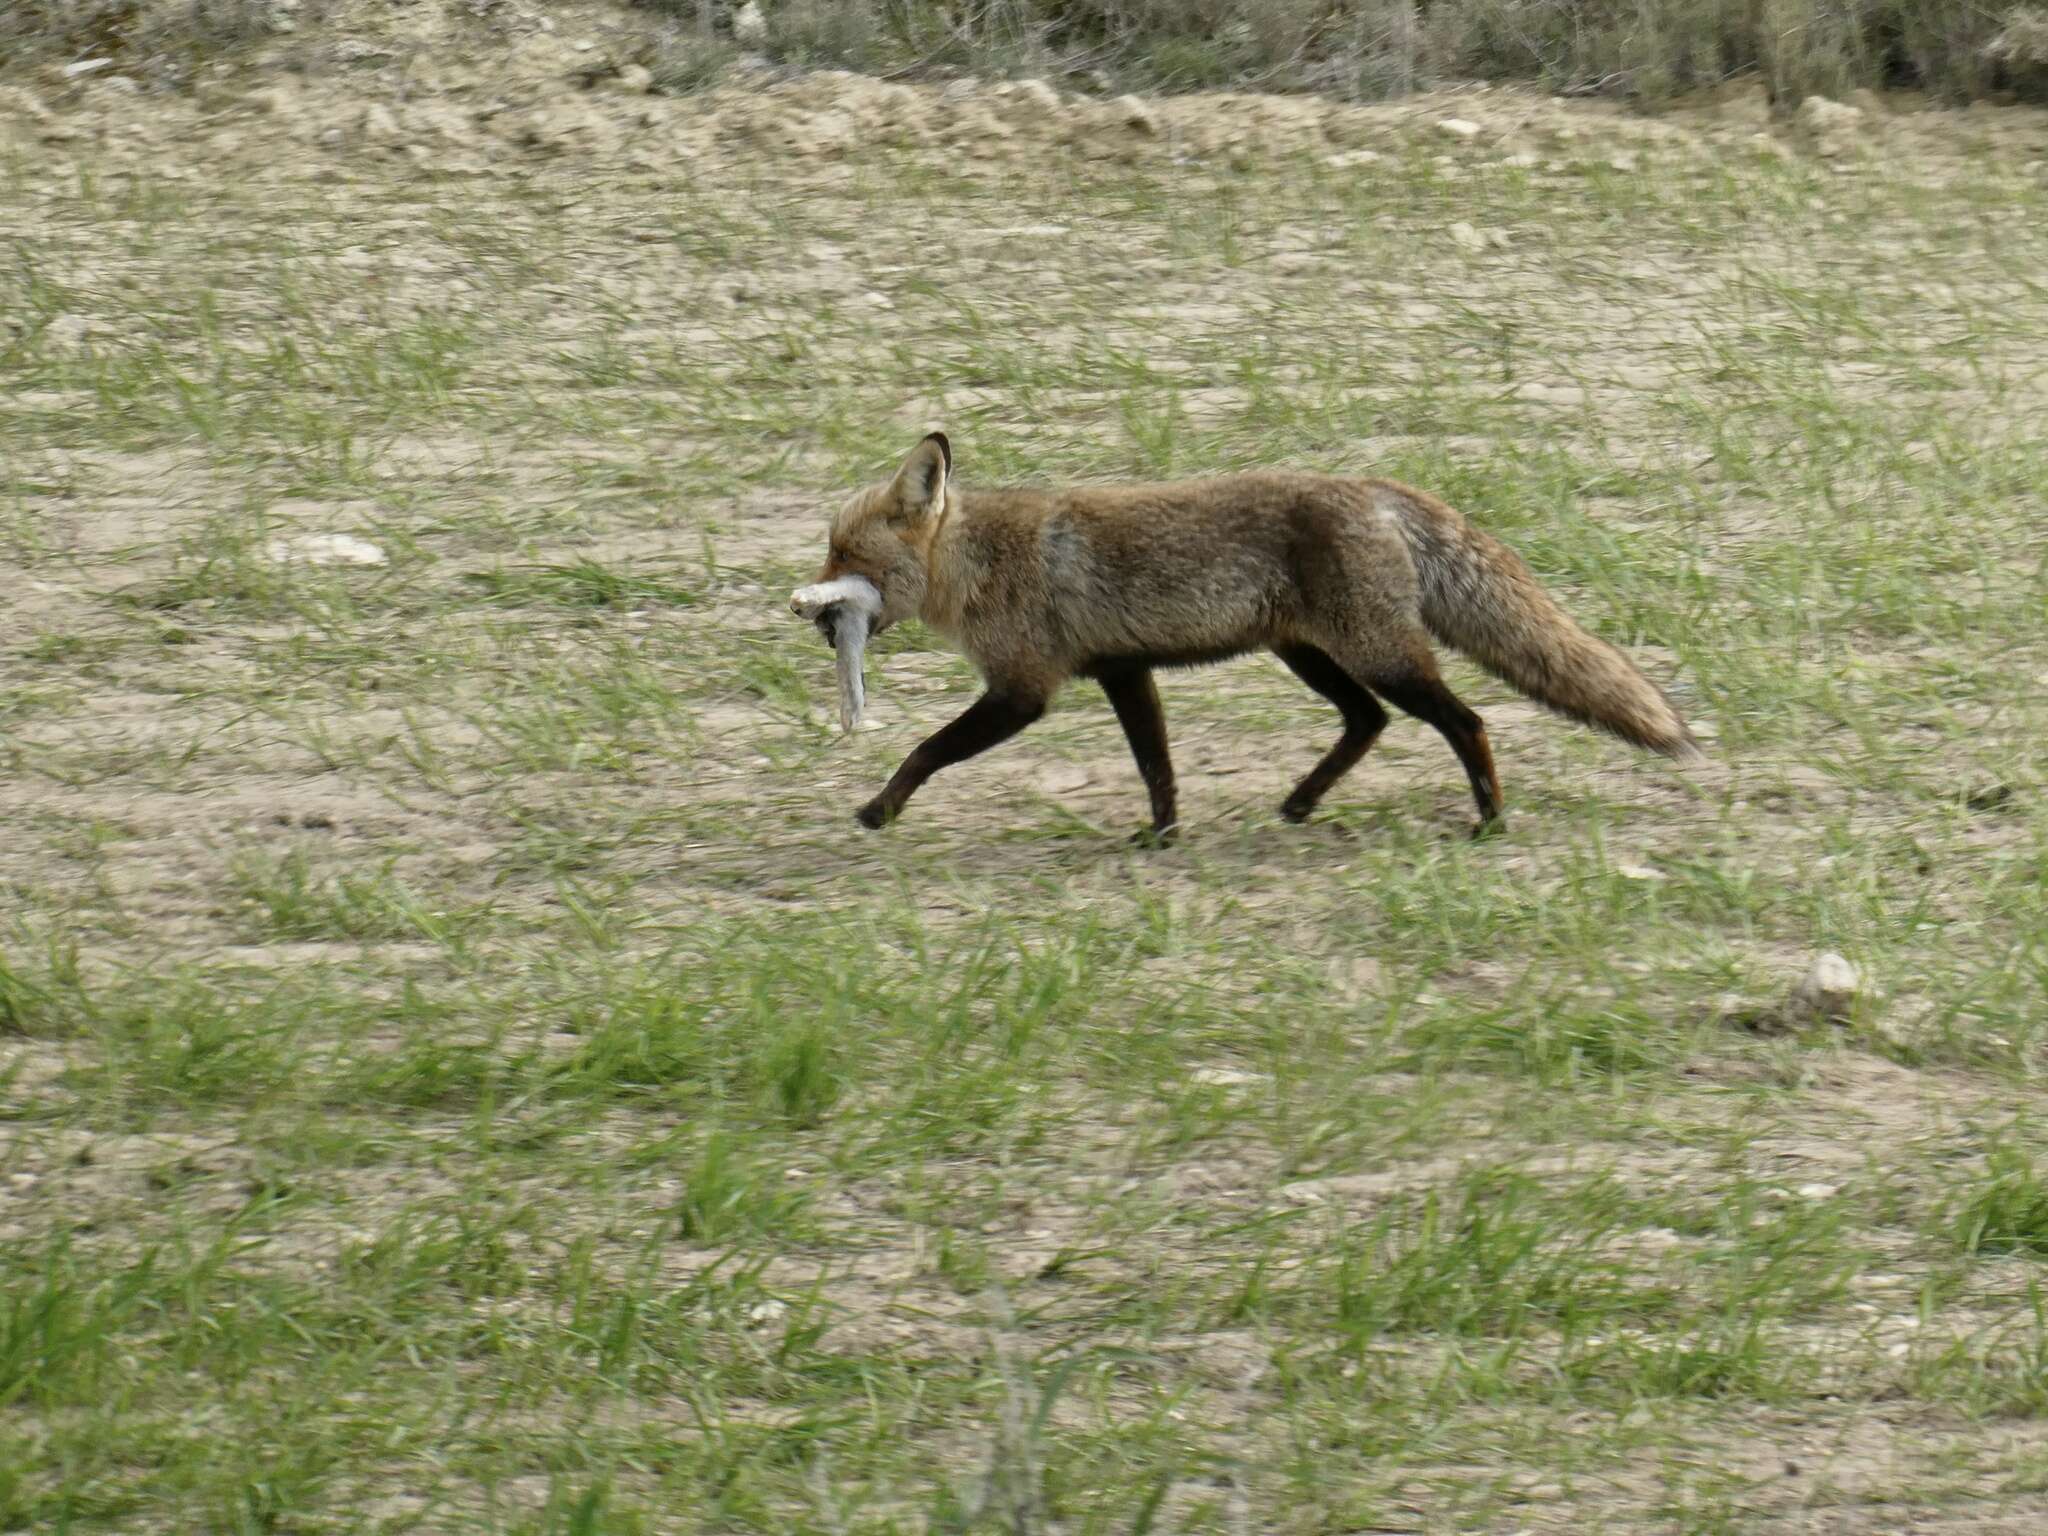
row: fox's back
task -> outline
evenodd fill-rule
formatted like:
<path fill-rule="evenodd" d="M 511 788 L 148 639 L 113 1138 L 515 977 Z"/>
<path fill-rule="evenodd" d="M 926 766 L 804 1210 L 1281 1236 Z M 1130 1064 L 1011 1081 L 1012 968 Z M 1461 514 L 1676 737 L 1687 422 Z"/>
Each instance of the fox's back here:
<path fill-rule="evenodd" d="M 1404 541 L 1381 501 L 1387 489 L 1373 482 L 1286 472 L 1261 472 L 1155 484 L 966 492 L 949 518 L 946 578 L 957 590 L 958 630 L 974 652 L 991 625 L 1024 623 L 1034 634 L 1015 637 L 1078 667 L 1100 657 L 1148 655 L 1186 659 L 1232 654 L 1299 627 L 1309 608 L 1353 599 L 1356 583 L 1333 581 L 1339 560 L 1355 575 L 1362 563 L 1383 568 L 1396 586 L 1413 583 Z"/>

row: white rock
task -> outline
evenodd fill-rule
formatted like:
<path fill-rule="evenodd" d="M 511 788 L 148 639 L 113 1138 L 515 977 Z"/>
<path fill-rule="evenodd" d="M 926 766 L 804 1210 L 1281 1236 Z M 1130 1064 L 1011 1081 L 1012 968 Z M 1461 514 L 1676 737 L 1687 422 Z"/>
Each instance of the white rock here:
<path fill-rule="evenodd" d="M 1451 224 L 1446 232 L 1452 243 L 1465 250 L 1476 251 L 1485 249 L 1488 243 L 1485 236 L 1468 222 L 1459 221 Z"/>
<path fill-rule="evenodd" d="M 1109 104 L 1123 125 L 1140 134 L 1155 136 L 1159 131 L 1159 124 L 1156 115 L 1150 105 L 1136 95 L 1123 95 Z"/>
<path fill-rule="evenodd" d="M 1190 1074 L 1191 1081 L 1212 1086 L 1237 1086 L 1264 1081 L 1262 1074 L 1229 1067 L 1201 1067 L 1193 1070 Z"/>
<path fill-rule="evenodd" d="M 1061 99 L 1056 89 L 1043 79 L 1032 78 L 1015 82 L 1009 88 L 1008 95 L 1010 99 L 1027 106 L 1045 115 L 1050 115 L 1058 111 L 1061 105 Z"/>
<path fill-rule="evenodd" d="M 360 134 L 366 142 L 380 144 L 392 144 L 401 140 L 404 135 L 398 119 L 390 109 L 380 104 L 374 103 L 365 108 L 359 119 L 358 126 Z"/>
<path fill-rule="evenodd" d="M 1833 952 L 1824 952 L 1816 958 L 1809 970 L 1792 990 L 1791 1001 L 1795 1013 L 1838 1022 L 1846 1018 L 1858 996 L 1864 989 L 1864 980 L 1857 968 L 1843 956 Z"/>
<path fill-rule="evenodd" d="M 1864 114 L 1860 109 L 1817 95 L 1809 95 L 1802 100 L 1796 115 L 1802 125 L 1815 132 L 1826 132 L 1856 127 L 1862 122 Z"/>
<path fill-rule="evenodd" d="M 63 351 L 77 351 L 83 346 L 92 332 L 92 323 L 82 316 L 70 314 L 60 314 L 48 321 L 43 332 L 44 342 L 52 348 Z"/>
<path fill-rule="evenodd" d="M 1438 131 L 1450 137 L 1466 140 L 1474 139 L 1482 132 L 1481 125 L 1473 121 L 1460 118 L 1449 118 L 1439 121 L 1436 125 Z"/>
<path fill-rule="evenodd" d="M 736 42 L 745 47 L 757 48 L 766 42 L 768 34 L 768 24 L 765 16 L 756 0 L 748 0 L 732 17 L 732 33 Z"/>
<path fill-rule="evenodd" d="M 387 555 L 380 546 L 347 534 L 312 534 L 290 539 L 271 540 L 267 551 L 272 562 L 283 564 L 302 564 L 318 566 L 347 566 L 380 567 L 388 563 Z"/>

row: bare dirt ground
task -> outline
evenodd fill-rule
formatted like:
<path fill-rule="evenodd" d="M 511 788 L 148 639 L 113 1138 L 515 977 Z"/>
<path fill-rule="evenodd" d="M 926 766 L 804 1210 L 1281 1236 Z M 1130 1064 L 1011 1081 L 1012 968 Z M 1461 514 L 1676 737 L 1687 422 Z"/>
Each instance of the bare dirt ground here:
<path fill-rule="evenodd" d="M 2038 745 L 2048 717 L 2048 115 L 1869 99 L 1775 121 L 1743 91 L 1653 117 L 1487 89 L 1355 109 L 1307 99 L 1078 100 L 1041 85 L 743 76 L 696 97 L 648 95 L 613 11 L 380 5 L 172 99 L 129 90 L 113 68 L 0 82 L 0 890 L 0 1525 L 18 1529 L 2035 1531 L 2048 1516 L 2047 1176 L 2038 1171 L 2048 873 Z M 1274 463 L 1393 474 L 1442 492 L 1519 547 L 1568 606 L 1672 688 L 1714 753 L 1690 774 L 1632 756 L 1458 669 L 1502 756 L 1510 834 L 1468 845 L 1463 783 L 1440 740 L 1402 721 L 1304 829 L 1273 811 L 1336 726 L 1275 662 L 1255 658 L 1165 684 L 1188 830 L 1170 853 L 1127 851 L 1144 799 L 1106 707 L 1081 686 L 1018 743 L 933 781 L 887 836 L 859 835 L 850 811 L 973 691 L 968 669 L 912 630 L 872 657 L 875 730 L 835 737 L 829 655 L 783 606 L 822 555 L 825 513 L 938 425 L 970 481 L 1162 476 Z M 1787 988 L 1830 949 L 1860 978 L 1839 1023 L 1787 1015 Z M 303 540 L 340 533 L 374 545 L 377 564 L 317 563 Z"/>

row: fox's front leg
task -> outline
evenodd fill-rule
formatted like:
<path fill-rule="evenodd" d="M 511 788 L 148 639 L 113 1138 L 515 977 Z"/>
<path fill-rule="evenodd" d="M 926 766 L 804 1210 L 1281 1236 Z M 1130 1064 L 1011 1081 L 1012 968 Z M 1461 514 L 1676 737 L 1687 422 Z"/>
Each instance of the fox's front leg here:
<path fill-rule="evenodd" d="M 988 750 L 1026 728 L 1043 714 L 1047 703 L 1042 694 L 1013 690 L 989 690 L 957 718 L 914 748 L 881 793 L 857 812 L 857 821 L 872 830 L 895 820 L 910 797 L 937 771 Z"/>
<path fill-rule="evenodd" d="M 1151 800 L 1152 826 L 1131 840 L 1142 846 L 1159 846 L 1173 841 L 1177 830 L 1176 789 L 1160 698 L 1151 671 L 1144 666 L 1106 666 L 1095 673 L 1117 715 Z"/>

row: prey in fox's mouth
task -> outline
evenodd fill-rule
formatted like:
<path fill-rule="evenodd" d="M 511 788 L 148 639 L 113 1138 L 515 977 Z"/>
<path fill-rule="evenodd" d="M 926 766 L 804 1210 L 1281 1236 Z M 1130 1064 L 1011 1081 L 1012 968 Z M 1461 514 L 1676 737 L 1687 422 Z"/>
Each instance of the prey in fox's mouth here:
<path fill-rule="evenodd" d="M 849 576 L 804 587 L 791 594 L 791 612 L 812 622 L 836 653 L 842 733 L 851 731 L 860 723 L 865 707 L 863 665 L 866 642 L 877 630 L 882 608 L 882 596 L 873 583 L 860 576 Z"/>

